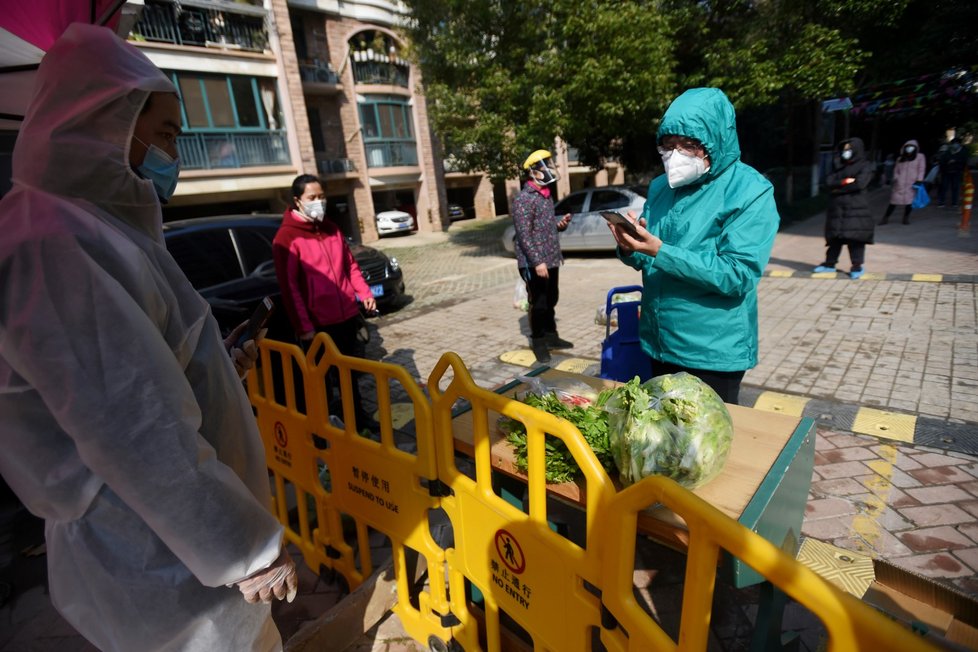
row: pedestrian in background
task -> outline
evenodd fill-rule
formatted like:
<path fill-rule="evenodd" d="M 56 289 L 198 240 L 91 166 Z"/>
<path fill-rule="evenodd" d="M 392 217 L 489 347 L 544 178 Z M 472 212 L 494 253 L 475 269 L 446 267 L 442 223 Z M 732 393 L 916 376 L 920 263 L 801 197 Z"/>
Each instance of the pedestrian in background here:
<path fill-rule="evenodd" d="M 283 646 L 267 603 L 296 591 L 295 568 L 282 544 L 283 528 L 271 513 L 268 471 L 256 421 L 233 360 L 230 341 L 223 341 L 208 303 L 197 293 L 164 246 L 161 203 L 169 200 L 178 182 L 181 109 L 174 85 L 144 54 L 106 28 L 73 23 L 41 60 L 33 96 L 13 151 L 13 187 L 0 204 L 0 415 L 0 473 L 27 508 L 44 519 L 51 603 L 79 633 L 102 651 L 275 650 Z M 253 364 L 254 343 L 249 357 L 237 356 L 237 364 Z"/>
<path fill-rule="evenodd" d="M 566 214 L 559 220 L 555 218 L 551 187 L 559 178 L 559 173 L 548 150 L 536 150 L 526 158 L 522 166 L 527 175 L 527 180 L 522 190 L 513 201 L 512 211 L 515 233 L 515 249 L 520 276 L 526 282 L 529 306 L 528 317 L 531 334 L 531 347 L 537 361 L 543 363 L 551 361 L 550 349 L 572 348 L 573 344 L 559 337 L 555 319 L 555 307 L 559 299 L 559 268 L 563 261 L 558 233 L 568 227 L 572 214 Z"/>
<path fill-rule="evenodd" d="M 957 208 L 960 189 L 963 175 L 968 159 L 968 151 L 964 147 L 960 138 L 955 137 L 938 157 L 938 163 L 940 167 L 940 183 L 937 201 L 937 205 L 942 208 L 945 204 L 945 199 L 949 195 L 951 208 Z"/>
<path fill-rule="evenodd" d="M 918 140 L 910 139 L 902 146 L 899 158 L 894 168 L 893 183 L 889 204 L 881 221 L 880 225 L 885 225 L 897 206 L 903 206 L 903 224 L 910 224 L 909 218 L 916 193 L 916 185 L 923 184 L 926 173 L 926 163 L 925 156 L 919 150 Z"/>
<path fill-rule="evenodd" d="M 726 403 L 738 403 L 741 382 L 746 370 L 758 364 L 757 285 L 770 256 L 779 222 L 772 186 L 759 172 L 741 161 L 734 108 L 724 93 L 714 88 L 698 88 L 685 91 L 667 108 L 658 130 L 659 151 L 666 172 L 651 181 L 635 238 L 620 226 L 611 226 L 621 261 L 642 272 L 643 288 L 640 333 L 641 347 L 650 359 L 650 377 L 687 371 L 710 385 Z"/>
<path fill-rule="evenodd" d="M 376 312 L 376 301 L 339 227 L 331 220 L 325 218 L 325 192 L 319 177 L 305 174 L 295 178 L 291 188 L 291 205 L 285 210 L 282 223 L 273 241 L 273 256 L 283 303 L 301 345 L 307 347 L 318 331 L 328 334 L 343 355 L 366 358 L 366 345 L 369 334 L 361 312 L 361 305 L 368 314 Z M 376 431 L 377 423 L 364 406 L 359 383 L 359 374 L 354 374 L 352 386 L 357 430 L 364 428 Z M 331 413 L 342 413 L 338 374 L 334 367 L 327 378 Z"/>
<path fill-rule="evenodd" d="M 875 221 L 869 209 L 866 190 L 873 176 L 873 165 L 866 159 L 863 141 L 859 137 L 840 142 L 838 149 L 838 157 L 831 172 L 825 178 L 825 186 L 829 194 L 825 230 L 827 249 L 825 260 L 812 271 L 817 273 L 835 272 L 843 245 L 848 247 L 851 264 L 849 277 L 858 280 L 864 273 L 865 247 L 873 242 Z"/>

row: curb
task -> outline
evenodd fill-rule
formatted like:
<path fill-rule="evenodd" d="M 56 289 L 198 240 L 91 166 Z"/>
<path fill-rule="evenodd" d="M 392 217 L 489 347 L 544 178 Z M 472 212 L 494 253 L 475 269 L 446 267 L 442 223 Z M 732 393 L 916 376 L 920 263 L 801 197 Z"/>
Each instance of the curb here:
<path fill-rule="evenodd" d="M 858 281 L 889 281 L 947 283 L 978 283 L 978 275 L 952 274 L 895 273 L 878 273 L 866 272 Z M 825 280 L 849 280 L 848 273 L 839 271 L 833 272 L 823 272 L 819 273 L 788 270 L 768 270 L 763 273 L 761 277 L 776 278 L 803 278 Z"/>

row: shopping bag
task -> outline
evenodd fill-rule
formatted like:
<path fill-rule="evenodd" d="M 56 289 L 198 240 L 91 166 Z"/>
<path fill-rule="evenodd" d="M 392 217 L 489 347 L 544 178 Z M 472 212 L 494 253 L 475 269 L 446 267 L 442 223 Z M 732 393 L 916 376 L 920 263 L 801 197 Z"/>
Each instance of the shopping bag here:
<path fill-rule="evenodd" d="M 516 281 L 513 298 L 513 307 L 527 313 L 529 308 L 526 282 L 521 279 Z"/>
<path fill-rule="evenodd" d="M 932 184 L 936 182 L 939 166 L 934 164 L 924 179 L 925 184 Z"/>
<path fill-rule="evenodd" d="M 920 209 L 926 207 L 930 202 L 929 194 L 924 184 L 914 184 L 915 191 L 915 195 L 911 205 L 913 209 Z"/>

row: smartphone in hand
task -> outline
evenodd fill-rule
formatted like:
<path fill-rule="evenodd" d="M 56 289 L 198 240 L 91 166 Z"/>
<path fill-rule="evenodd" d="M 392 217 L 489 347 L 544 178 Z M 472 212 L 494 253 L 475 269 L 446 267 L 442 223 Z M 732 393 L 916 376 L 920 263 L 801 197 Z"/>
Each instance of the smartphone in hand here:
<path fill-rule="evenodd" d="M 616 211 L 601 211 L 600 213 L 607 222 L 612 225 L 619 226 L 631 237 L 635 239 L 641 239 L 635 223 L 621 213 Z"/>
<path fill-rule="evenodd" d="M 246 328 L 236 342 L 234 346 L 241 349 L 246 341 L 256 338 L 261 329 L 265 327 L 275 309 L 275 304 L 271 297 L 266 296 L 261 301 L 249 319 Z"/>

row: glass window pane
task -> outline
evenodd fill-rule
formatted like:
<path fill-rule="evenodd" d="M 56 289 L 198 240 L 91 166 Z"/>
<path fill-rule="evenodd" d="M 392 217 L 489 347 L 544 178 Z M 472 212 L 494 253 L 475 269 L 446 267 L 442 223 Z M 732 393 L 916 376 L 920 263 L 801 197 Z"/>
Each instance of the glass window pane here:
<path fill-rule="evenodd" d="M 204 83 L 208 103 L 214 128 L 222 127 L 231 128 L 236 127 L 228 89 L 227 78 L 205 78 Z"/>
<path fill-rule="evenodd" d="M 585 191 L 577 194 L 573 194 L 558 203 L 555 207 L 555 214 L 561 216 L 567 213 L 571 213 L 575 214 L 583 211 L 584 202 L 587 195 Z"/>
<path fill-rule="evenodd" d="M 273 261 L 272 243 L 278 229 L 262 227 L 252 228 L 243 227 L 235 230 L 235 235 L 241 255 L 244 261 L 246 274 L 250 275 L 257 272 L 261 275 L 274 277 L 275 272 L 274 265 L 269 264 Z"/>
<path fill-rule="evenodd" d="M 200 84 L 200 78 L 196 76 L 188 76 L 180 75 L 178 79 L 180 88 L 180 92 L 187 118 L 188 128 L 206 128 L 210 126 L 208 120 L 205 103 Z"/>
<path fill-rule="evenodd" d="M 238 127 L 260 127 L 261 125 L 254 91 L 252 85 L 252 77 L 231 76 L 231 84 L 234 95 L 234 101 L 237 112 L 238 122 Z"/>
<path fill-rule="evenodd" d="M 391 111 L 393 107 L 388 104 L 378 105 L 378 110 L 380 122 L 380 135 L 385 138 L 390 138 L 394 137 L 394 131 L 392 123 Z"/>
<path fill-rule="evenodd" d="M 604 190 L 595 190 L 592 195 L 590 211 L 610 210 L 628 206 L 630 202 L 629 198 L 625 195 L 616 191 Z"/>
<path fill-rule="evenodd" d="M 375 110 L 375 105 L 371 104 L 362 104 L 360 107 L 362 124 L 365 138 L 370 139 L 379 137 L 379 133 Z"/>
<path fill-rule="evenodd" d="M 227 229 L 218 229 L 213 231 L 201 231 L 180 236 L 171 237 L 166 240 L 167 249 L 176 261 L 193 286 L 199 291 L 235 279 L 242 278 L 241 269 Z"/>
<path fill-rule="evenodd" d="M 411 107 L 407 105 L 402 105 L 401 108 L 404 124 L 404 138 L 413 138 L 412 125 L 412 118 Z"/>

